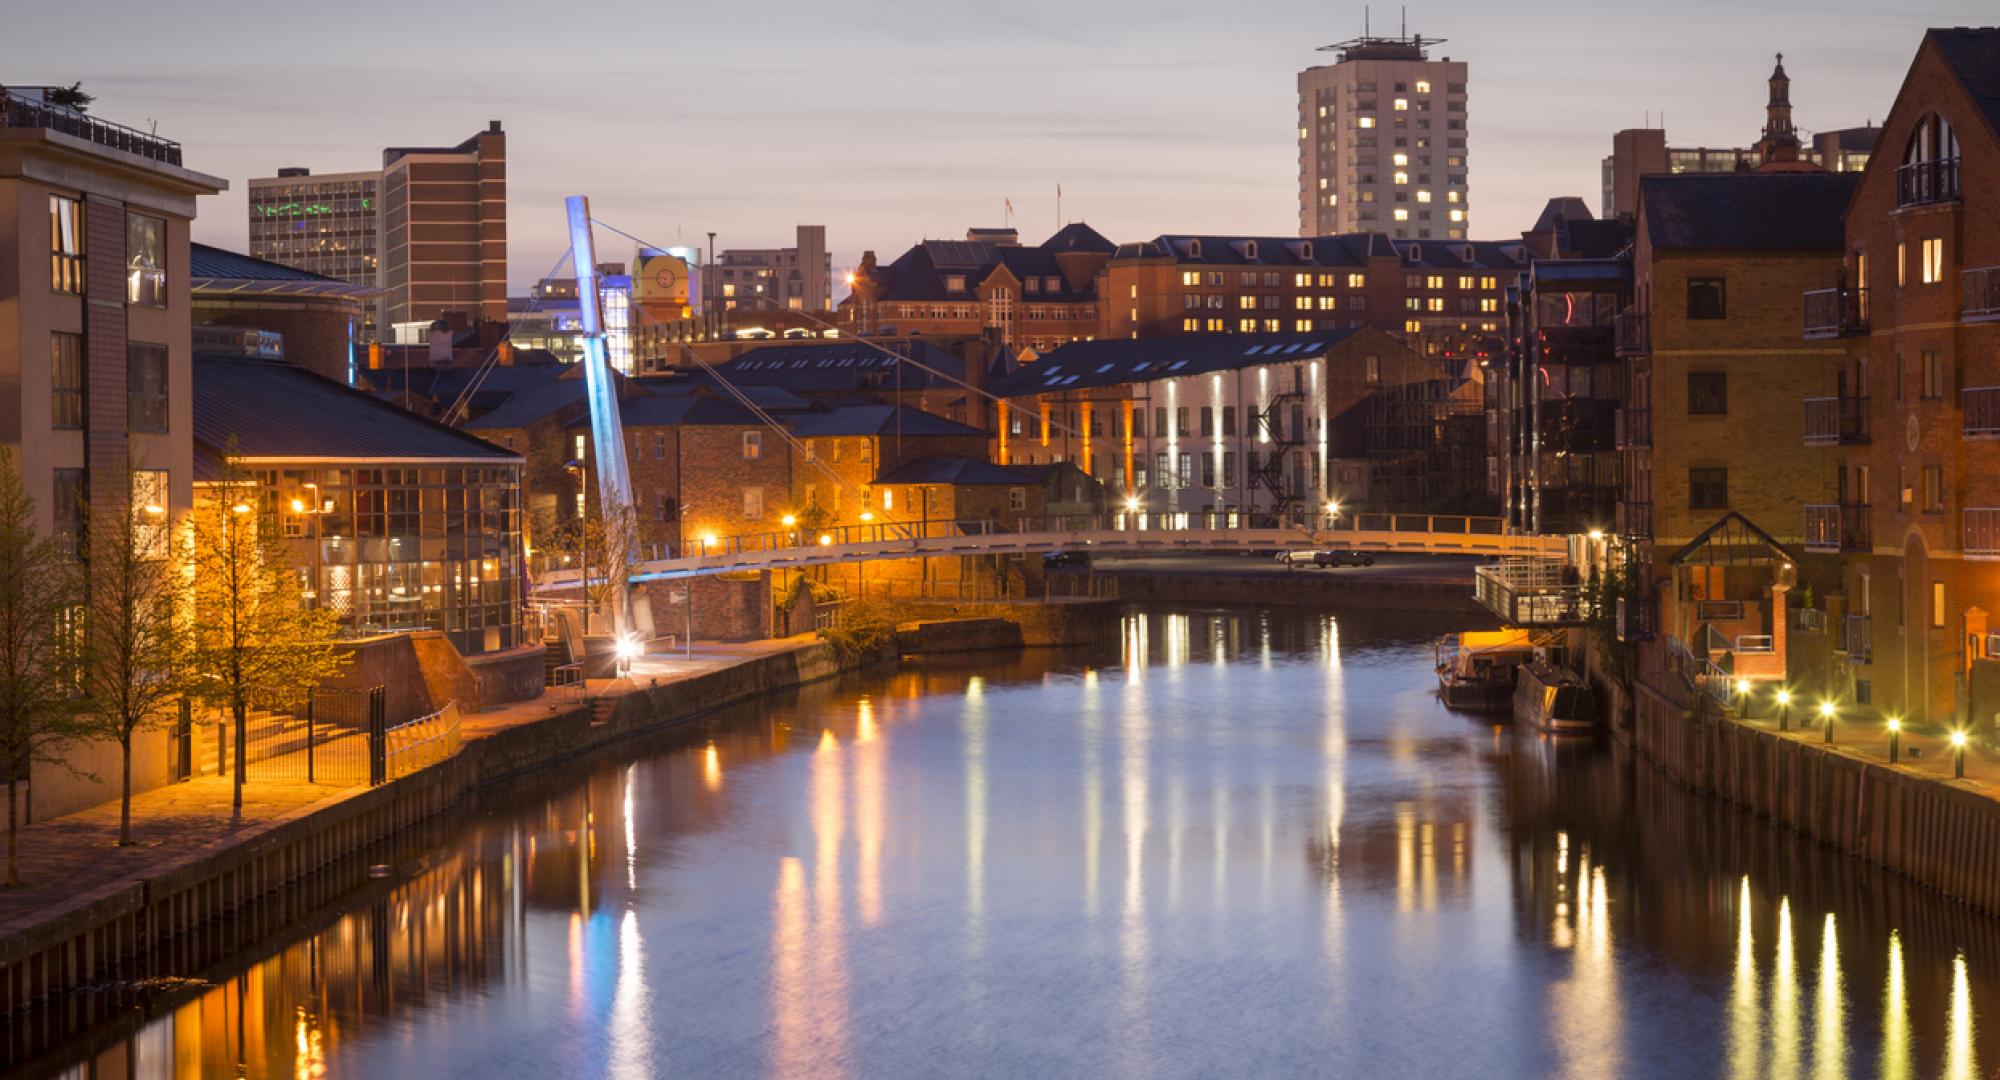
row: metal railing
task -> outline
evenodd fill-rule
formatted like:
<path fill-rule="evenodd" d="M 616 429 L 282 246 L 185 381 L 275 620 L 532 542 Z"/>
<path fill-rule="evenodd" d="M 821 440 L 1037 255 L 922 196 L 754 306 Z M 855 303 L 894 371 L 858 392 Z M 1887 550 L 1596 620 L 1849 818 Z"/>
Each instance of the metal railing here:
<path fill-rule="evenodd" d="M 1773 635 L 1739 635 L 1734 641 L 1734 651 L 1740 654 L 1773 654 L 1775 650 L 1775 640 Z"/>
<path fill-rule="evenodd" d="M 1635 356 L 1648 354 L 1651 350 L 1650 317 L 1648 313 L 1628 309 L 1615 316 L 1615 349 L 1618 356 Z"/>
<path fill-rule="evenodd" d="M 1813 608 L 1802 608 L 1797 611 L 1794 627 L 1802 632 L 1823 633 L 1828 631 L 1828 617 L 1826 612 Z"/>
<path fill-rule="evenodd" d="M 1653 507 L 1651 502 L 1631 501 L 1620 501 L 1617 508 L 1617 524 L 1619 535 L 1637 539 L 1650 539 L 1653 535 Z"/>
<path fill-rule="evenodd" d="M 1809 504 L 1805 506 L 1805 535 L 1804 546 L 1807 550 L 1826 552 L 1864 552 L 1872 549 L 1869 507 L 1864 504 Z"/>
<path fill-rule="evenodd" d="M 1651 409 L 1643 407 L 1636 408 L 1628 407 L 1619 410 L 1616 437 L 1616 444 L 1619 449 L 1646 448 L 1652 445 Z"/>
<path fill-rule="evenodd" d="M 1896 170 L 1898 207 L 1956 201 L 1960 196 L 1959 173 L 1959 158 L 1954 157 L 1903 165 Z"/>
<path fill-rule="evenodd" d="M 1869 443 L 1868 397 L 1845 396 L 1807 398 L 1804 402 L 1804 444 L 1810 446 L 1865 445 Z"/>
<path fill-rule="evenodd" d="M 384 732 L 385 779 L 395 779 L 446 759 L 457 753 L 461 744 L 460 712 L 455 701 L 434 713 L 388 728 Z"/>
<path fill-rule="evenodd" d="M 1590 597 L 1571 566 L 1561 559 L 1506 560 L 1475 568 L 1475 599 L 1508 623 L 1517 626 L 1553 626 L 1578 625 L 1589 620 L 1593 613 Z"/>
<path fill-rule="evenodd" d="M 1741 600 L 1702 600 L 1697 602 L 1696 618 L 1702 622 L 1717 621 L 1731 621 L 1743 619 L 1743 604 Z"/>
<path fill-rule="evenodd" d="M 1962 299 L 1961 318 L 1967 321 L 1981 321 L 2000 319 L 2000 266 L 1990 266 L 1964 270 L 1961 274 Z"/>
<path fill-rule="evenodd" d="M 28 97 L 8 89 L 0 99 L 0 127 L 36 128 L 60 132 L 95 144 L 175 166 L 183 164 L 180 144 L 134 128 L 97 119 L 77 110 Z"/>
<path fill-rule="evenodd" d="M 1730 674 L 1705 656 L 1697 656 L 1678 638 L 1666 637 L 1666 660 L 1670 670 L 1681 677 L 1694 690 L 1725 706 L 1731 703 L 1733 680 Z"/>
<path fill-rule="evenodd" d="M 1964 437 L 1973 439 L 2000 438 L 2000 386 L 1968 387 L 1961 391 L 1962 419 L 1962 433 Z"/>
<path fill-rule="evenodd" d="M 1863 664 L 1872 662 L 1871 616 L 1850 614 L 1844 619 L 1844 635 L 1843 650 L 1852 663 Z"/>
<path fill-rule="evenodd" d="M 1866 288 L 1838 287 L 1805 292 L 1803 298 L 1803 333 L 1806 338 L 1824 338 L 1866 334 L 1868 329 L 1868 305 Z"/>

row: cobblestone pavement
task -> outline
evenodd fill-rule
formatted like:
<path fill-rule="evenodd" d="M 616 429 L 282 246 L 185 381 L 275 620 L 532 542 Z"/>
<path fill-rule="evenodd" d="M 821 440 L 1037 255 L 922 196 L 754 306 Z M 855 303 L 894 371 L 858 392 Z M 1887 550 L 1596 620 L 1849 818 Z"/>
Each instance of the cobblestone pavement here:
<path fill-rule="evenodd" d="M 116 800 L 19 829 L 19 859 L 23 888 L 0 890 L 0 937 L 18 931 L 134 878 L 152 876 L 252 828 L 365 789 L 285 780 L 253 780 L 246 785 L 242 817 L 231 815 L 231 782 L 223 777 L 203 776 L 137 794 L 133 800 L 133 846 L 117 847 L 119 804 Z M 634 662 L 633 681 L 640 685 L 684 679 L 801 646 L 805 638 L 737 644 L 697 643 L 689 654 L 649 655 Z M 469 742 L 503 729 L 540 720 L 589 698 L 631 689 L 609 680 L 594 680 L 579 690 L 564 690 L 461 718 L 461 738 Z"/>

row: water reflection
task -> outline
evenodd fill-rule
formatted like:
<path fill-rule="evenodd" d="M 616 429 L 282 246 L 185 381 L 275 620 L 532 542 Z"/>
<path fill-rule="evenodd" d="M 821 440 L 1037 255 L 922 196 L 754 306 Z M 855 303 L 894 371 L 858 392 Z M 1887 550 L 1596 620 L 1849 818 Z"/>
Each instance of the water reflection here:
<path fill-rule="evenodd" d="M 1430 697 L 1422 629 L 1331 616 L 1158 610 L 1133 614 L 1104 651 L 971 657 L 809 688 L 625 752 L 622 760 L 553 771 L 468 812 L 450 837 L 276 943 L 211 973 L 212 986 L 150 999 L 55 1051 L 58 1016 L 7 1024 L 9 1060 L 97 1075 L 481 1075 L 495 1067 L 551 1075 L 1302 1075 L 1326 1071 L 1329 1045 L 1354 1075 L 1454 1074 L 1474 1062 L 1491 1075 L 1979 1076 L 1981 1008 L 1992 1008 L 2000 925 L 1682 791 L 1613 748 L 1557 746 L 1443 712 Z"/>

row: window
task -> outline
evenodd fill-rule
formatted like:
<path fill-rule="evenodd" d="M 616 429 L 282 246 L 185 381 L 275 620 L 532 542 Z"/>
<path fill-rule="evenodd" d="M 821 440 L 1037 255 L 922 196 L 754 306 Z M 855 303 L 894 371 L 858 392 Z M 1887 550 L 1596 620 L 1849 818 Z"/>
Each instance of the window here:
<path fill-rule="evenodd" d="M 1921 351 L 1921 359 L 1923 382 L 1922 395 L 1924 399 L 1935 400 L 1942 399 L 1946 392 L 1946 375 L 1940 352 L 1933 350 Z"/>
<path fill-rule="evenodd" d="M 1896 284 L 1899 289 L 1906 285 L 1906 244 L 1899 240 L 1896 247 Z"/>
<path fill-rule="evenodd" d="M 168 472 L 161 470 L 135 470 L 132 475 L 133 542 L 135 555 L 142 560 L 157 560 L 166 558 L 169 553 L 168 543 L 170 533 Z"/>
<path fill-rule="evenodd" d="M 1358 128 L 1367 129 L 1373 129 L 1376 125 L 1375 118 L 1370 116 L 1360 116 L 1357 121 Z"/>
<path fill-rule="evenodd" d="M 1212 437 L 1215 433 L 1215 419 L 1213 407 L 1205 405 L 1200 407 L 1199 418 L 1201 437 Z"/>
<path fill-rule="evenodd" d="M 1698 468 L 1689 469 L 1689 507 L 1695 510 L 1726 509 L 1728 505 L 1727 482 L 1727 468 Z"/>
<path fill-rule="evenodd" d="M 1379 384 L 1381 380 L 1381 364 L 1379 355 L 1371 354 L 1365 357 L 1365 381 L 1371 385 Z"/>
<path fill-rule="evenodd" d="M 1365 287 L 1366 281 L 1365 274 L 1359 273 L 1348 273 L 1346 281 L 1348 288 L 1361 288 Z"/>
<path fill-rule="evenodd" d="M 667 440 L 664 432 L 655 432 L 653 446 L 655 461 L 664 461 L 666 457 L 666 450 Z M 810 457 L 810 441 L 808 441 L 808 457 Z"/>
<path fill-rule="evenodd" d="M 81 429 L 84 425 L 84 409 L 83 340 L 80 335 L 58 333 L 52 335 L 51 372 L 51 424 L 56 429 Z"/>
<path fill-rule="evenodd" d="M 1201 454 L 1201 483 L 1203 487 L 1211 489 L 1217 487 L 1217 463 L 1216 456 L 1213 452 Z"/>
<path fill-rule="evenodd" d="M 742 434 L 742 459 L 747 460 L 761 460 L 763 444 L 763 433 L 754 431 L 747 431 Z"/>
<path fill-rule="evenodd" d="M 1237 410 L 1232 406 L 1223 406 L 1221 410 L 1221 420 L 1222 432 L 1224 436 L 1234 436 L 1236 432 L 1236 420 Z"/>
<path fill-rule="evenodd" d="M 85 550 L 88 506 L 86 470 L 78 468 L 59 468 L 54 470 L 52 507 L 56 542 L 73 554 L 80 554 Z"/>
<path fill-rule="evenodd" d="M 1721 319 L 1725 317 L 1725 301 L 1724 278 L 1691 278 L 1687 284 L 1687 318 L 1691 320 L 1700 319 Z"/>
<path fill-rule="evenodd" d="M 165 433 L 168 429 L 167 348 L 163 345 L 138 343 L 128 343 L 128 402 L 127 425 L 130 432 Z"/>
<path fill-rule="evenodd" d="M 1185 406 L 1177 406 L 1175 413 L 1175 430 L 1178 436 L 1185 437 L 1190 434 L 1189 421 L 1189 409 Z"/>
<path fill-rule="evenodd" d="M 763 487 L 745 487 L 742 492 L 742 504 L 743 516 L 747 519 L 760 519 L 764 514 Z"/>
<path fill-rule="evenodd" d="M 1928 237 L 1921 240 L 1921 280 L 1923 284 L 1935 284 L 1942 281 L 1944 272 L 1943 268 L 1944 242 L 1942 237 Z"/>
<path fill-rule="evenodd" d="M 656 508 L 656 521 L 660 523 L 668 523 L 677 519 L 677 503 L 675 499 L 660 491 L 657 495 Z"/>
<path fill-rule="evenodd" d="M 1928 513 L 1941 513 L 1944 509 L 1944 485 L 1943 466 L 1938 464 L 1927 464 L 1922 468 L 1923 498 L 1923 510 Z"/>
<path fill-rule="evenodd" d="M 128 303 L 157 307 L 166 306 L 165 221 L 161 219 L 138 214 L 128 214 L 127 257 Z"/>
<path fill-rule="evenodd" d="M 1183 286 L 1199 286 L 1201 282 L 1201 273 L 1198 271 L 1183 271 L 1181 278 L 1181 282 Z"/>
<path fill-rule="evenodd" d="M 1718 372 L 1696 372 L 1688 375 L 1688 415 L 1723 415 L 1727 413 L 1727 374 Z"/>
<path fill-rule="evenodd" d="M 948 275 L 946 278 L 946 287 L 947 291 L 956 292 L 961 292 L 965 290 L 966 286 L 966 278 L 962 275 Z"/>
<path fill-rule="evenodd" d="M 894 508 L 894 496 L 893 489 L 886 487 L 882 489 L 882 507 L 884 511 L 892 511 Z"/>
<path fill-rule="evenodd" d="M 77 200 L 53 194 L 50 198 L 52 261 L 52 290 L 59 292 L 79 294 L 84 292 L 85 254 L 83 225 L 83 205 Z"/>

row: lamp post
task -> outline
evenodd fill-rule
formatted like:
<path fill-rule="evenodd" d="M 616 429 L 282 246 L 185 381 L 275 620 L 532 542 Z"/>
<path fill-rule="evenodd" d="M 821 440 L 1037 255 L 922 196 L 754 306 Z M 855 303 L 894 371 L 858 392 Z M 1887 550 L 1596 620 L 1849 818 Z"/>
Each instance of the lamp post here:
<path fill-rule="evenodd" d="M 1750 684 L 1748 679 L 1739 677 L 1734 684 L 1734 689 L 1739 702 L 1739 714 L 1743 719 L 1748 719 L 1749 705 Z"/>
<path fill-rule="evenodd" d="M 1890 764 L 1896 763 L 1899 759 L 1900 721 L 1892 716 L 1886 722 L 1888 737 L 1888 752 Z"/>
<path fill-rule="evenodd" d="M 1820 704 L 1819 710 L 1824 726 L 1824 741 L 1830 745 L 1833 741 L 1834 722 L 1837 710 L 1833 702 L 1825 701 Z"/>
<path fill-rule="evenodd" d="M 1954 730 L 1950 735 L 1950 743 L 1953 748 L 1954 762 L 1954 778 L 1960 779 L 1964 778 L 1964 768 L 1967 740 L 1967 736 L 1963 730 Z"/>
<path fill-rule="evenodd" d="M 1789 706 L 1791 695 L 1787 689 L 1780 688 L 1776 694 L 1777 703 L 1780 708 L 1779 731 L 1789 731 Z"/>

